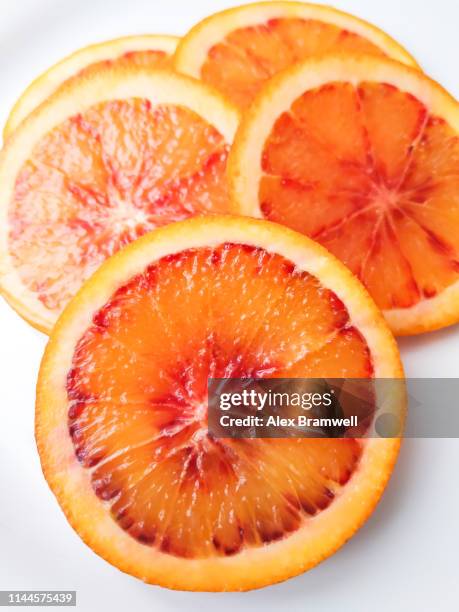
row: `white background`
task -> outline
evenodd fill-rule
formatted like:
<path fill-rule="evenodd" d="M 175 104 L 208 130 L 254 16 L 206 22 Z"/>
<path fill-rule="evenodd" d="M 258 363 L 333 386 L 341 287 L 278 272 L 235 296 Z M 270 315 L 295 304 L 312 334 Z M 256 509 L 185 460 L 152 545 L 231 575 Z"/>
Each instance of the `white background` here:
<path fill-rule="evenodd" d="M 144 584 L 116 570 L 89 550 L 68 526 L 41 473 L 33 435 L 35 380 L 46 338 L 23 322 L 4 302 L 0 304 L 0 589 L 77 589 L 79 610 L 90 612 L 132 610 L 136 612 L 171 610 L 201 611 L 272 610 L 344 612 L 457 610 L 459 597 L 457 556 L 459 489 L 459 440 L 405 440 L 395 474 L 379 507 L 363 529 L 339 552 L 309 573 L 276 586 L 244 594 L 201 594 L 174 592 Z M 0 120 L 2 124 L 13 101 L 32 78 L 75 48 L 109 37 L 144 32 L 182 34 L 201 17 L 233 3 L 215 0 L 0 0 Z M 458 67 L 459 47 L 459 3 L 455 0 L 402 0 L 335 0 L 336 6 L 374 22 L 394 36 L 412 52 L 425 70 L 459 97 Z M 457 377 L 459 359 L 459 327 L 400 342 L 407 375 L 423 377 Z"/>

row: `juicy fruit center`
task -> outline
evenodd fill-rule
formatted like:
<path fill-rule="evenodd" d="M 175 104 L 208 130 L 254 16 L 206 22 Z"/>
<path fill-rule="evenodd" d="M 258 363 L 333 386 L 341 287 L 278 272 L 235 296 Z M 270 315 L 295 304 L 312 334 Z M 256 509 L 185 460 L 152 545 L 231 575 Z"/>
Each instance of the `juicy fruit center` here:
<path fill-rule="evenodd" d="M 211 48 L 201 70 L 201 78 L 221 91 L 238 106 L 244 107 L 248 106 L 260 89 L 265 81 L 292 64 L 323 53 L 344 52 L 363 53 L 377 55 L 385 55 L 380 49 L 364 37 L 331 24 L 312 19 L 290 18 L 277 18 L 256 25 L 236 29 L 225 37 L 222 41 Z"/>
<path fill-rule="evenodd" d="M 227 197 L 225 171 L 228 147 L 217 130 L 189 109 L 170 105 L 153 106 L 148 100 L 133 99 L 101 103 L 67 120 L 40 140 L 18 174 L 12 199 L 9 205 L 10 251 L 22 281 L 40 300 L 46 308 L 58 314 L 83 283 L 104 260 L 125 245 L 145 233 L 165 224 L 208 211 L 227 211 Z"/>
<path fill-rule="evenodd" d="M 170 554 L 190 558 L 228 555 L 285 537 L 300 528 L 334 501 L 359 465 L 362 445 L 354 439 L 239 440 L 215 439 L 207 434 L 207 381 L 209 377 L 371 377 L 374 369 L 367 344 L 350 320 L 346 309 L 336 295 L 283 257 L 255 247 L 227 243 L 218 247 L 191 249 L 159 260 L 116 292 L 98 313 L 76 347 L 67 384 L 69 404 L 69 430 L 78 460 L 90 472 L 94 493 L 105 503 L 119 526 L 140 542 Z"/>
<path fill-rule="evenodd" d="M 407 308 L 436 295 L 459 279 L 459 138 L 444 120 L 432 115 L 418 99 L 387 84 L 361 83 L 358 87 L 337 81 L 307 92 L 295 101 L 289 111 L 280 116 L 264 146 L 262 162 L 263 176 L 260 183 L 259 202 L 265 217 L 284 224 L 319 241 L 342 260 L 365 284 L 381 309 Z"/>

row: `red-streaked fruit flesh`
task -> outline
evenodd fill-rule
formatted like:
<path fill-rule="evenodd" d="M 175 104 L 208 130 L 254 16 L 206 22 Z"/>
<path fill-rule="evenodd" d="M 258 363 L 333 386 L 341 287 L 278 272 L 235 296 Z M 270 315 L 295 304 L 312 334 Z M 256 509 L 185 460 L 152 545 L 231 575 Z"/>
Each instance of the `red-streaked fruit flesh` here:
<path fill-rule="evenodd" d="M 342 82 L 334 82 L 304 93 L 277 120 L 264 146 L 262 162 L 263 175 L 260 183 L 259 202 L 264 216 L 310 236 L 335 254 L 359 277 L 381 309 L 409 308 L 438 294 L 459 279 L 459 139 L 445 120 L 434 115 L 414 96 L 388 84 L 364 82 L 357 86 Z"/>
<path fill-rule="evenodd" d="M 315 278 L 280 255 L 238 243 L 224 243 L 219 246 L 192 248 L 159 259 L 118 289 L 94 317 L 77 344 L 67 379 L 68 425 L 75 453 L 83 469 L 90 471 L 94 494 L 107 504 L 113 520 L 136 541 L 178 558 L 195 559 L 231 556 L 249 548 L 259 548 L 269 542 L 282 540 L 309 523 L 338 499 L 360 464 L 366 442 L 354 439 L 215 439 L 207 433 L 207 377 L 373 377 L 374 363 L 367 342 L 353 324 L 342 301 Z"/>
<path fill-rule="evenodd" d="M 171 67 L 171 55 L 165 51 L 152 49 L 150 50 L 136 50 L 128 51 L 113 59 L 103 60 L 91 64 L 86 68 L 82 69 L 78 74 L 80 75 L 86 71 L 106 67 L 129 67 L 133 65 L 142 67 L 162 69 Z"/>
<path fill-rule="evenodd" d="M 81 285 L 104 260 L 125 245 L 143 234 L 160 226 L 201 213 L 226 211 L 227 205 L 227 191 L 225 173 L 228 146 L 221 134 L 201 117 L 183 106 L 165 105 L 154 106 L 146 99 L 133 98 L 100 103 L 69 119 L 55 128 L 39 141 L 18 174 L 13 195 L 9 205 L 9 250 L 24 285 L 38 297 L 45 307 L 57 315 Z"/>
<path fill-rule="evenodd" d="M 201 69 L 201 79 L 214 86 L 240 107 L 247 107 L 266 81 L 283 69 L 312 56 L 326 53 L 341 52 L 361 53 L 384 56 L 384 52 L 376 45 L 364 37 L 333 24 L 311 19 L 284 17 L 269 20 L 256 25 L 239 28 L 231 32 L 220 42 L 211 47 Z"/>

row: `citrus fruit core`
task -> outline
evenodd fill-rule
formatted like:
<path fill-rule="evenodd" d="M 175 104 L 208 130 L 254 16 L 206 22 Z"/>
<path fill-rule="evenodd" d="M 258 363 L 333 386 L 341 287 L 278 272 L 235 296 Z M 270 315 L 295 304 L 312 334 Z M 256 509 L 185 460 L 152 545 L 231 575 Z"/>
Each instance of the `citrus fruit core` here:
<path fill-rule="evenodd" d="M 235 29 L 220 42 L 211 47 L 201 69 L 201 78 L 207 83 L 216 87 L 237 105 L 243 107 L 247 106 L 258 92 L 266 80 L 291 65 L 312 56 L 335 51 L 385 55 L 378 46 L 359 34 L 344 29 L 333 24 L 312 19 L 290 18 L 275 18 L 256 25 Z"/>
<path fill-rule="evenodd" d="M 457 168 L 459 156 L 459 140 L 445 120 L 429 113 L 425 105 L 412 95 L 384 83 L 361 83 L 355 87 L 348 83 L 334 82 L 304 93 L 278 118 L 264 146 L 262 161 L 263 176 L 260 183 L 259 198 L 262 213 L 267 218 L 284 224 L 317 240 L 342 260 L 364 283 L 381 309 L 408 308 L 426 298 L 431 298 L 459 279 L 457 224 L 459 220 L 457 202 L 459 179 Z"/>
<path fill-rule="evenodd" d="M 70 432 L 79 462 L 90 471 L 95 493 L 110 506 L 113 519 L 135 539 L 171 554 L 189 558 L 228 555 L 287 536 L 330 505 L 358 466 L 363 442 L 351 439 L 243 440 L 215 439 L 207 434 L 207 377 L 260 377 L 325 375 L 367 377 L 372 375 L 372 360 L 366 341 L 350 322 L 347 310 L 334 293 L 280 255 L 245 245 L 226 243 L 214 248 L 191 249 L 160 259 L 119 289 L 94 317 L 93 323 L 77 344 L 67 384 Z"/>
<path fill-rule="evenodd" d="M 228 147 L 220 133 L 204 119 L 185 107 L 168 104 L 153 106 L 149 100 L 134 98 L 100 103 L 68 119 L 40 139 L 18 173 L 8 212 L 10 228 L 9 249 L 23 284 L 36 295 L 46 308 L 57 314 L 84 281 L 104 260 L 123 246 L 148 231 L 170 222 L 207 211 L 212 201 L 212 211 L 225 210 L 227 199 L 224 176 Z"/>

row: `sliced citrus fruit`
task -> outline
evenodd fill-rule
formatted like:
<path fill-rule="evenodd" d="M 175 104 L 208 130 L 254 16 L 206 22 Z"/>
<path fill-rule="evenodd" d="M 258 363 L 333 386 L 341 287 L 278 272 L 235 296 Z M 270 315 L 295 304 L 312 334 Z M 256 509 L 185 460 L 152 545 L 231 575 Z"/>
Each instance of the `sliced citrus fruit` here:
<path fill-rule="evenodd" d="M 236 138 L 230 172 L 239 212 L 280 222 L 317 240 L 342 260 L 363 281 L 396 334 L 411 334 L 443 327 L 458 321 L 459 315 L 459 107 L 456 101 L 437 84 L 418 71 L 386 59 L 369 56 L 331 56 L 308 60 L 278 76 L 266 87 L 247 115 Z"/>
<path fill-rule="evenodd" d="M 89 67 L 100 65 L 116 65 L 120 66 L 132 64 L 161 68 L 170 67 L 170 59 L 176 48 L 179 38 L 174 36 L 156 35 L 137 35 L 124 37 L 95 44 L 79 49 L 54 65 L 32 82 L 22 94 L 15 104 L 7 120 L 3 133 L 5 141 L 22 121 L 37 107 L 51 95 L 68 79 L 83 72 Z"/>
<path fill-rule="evenodd" d="M 225 173 L 228 150 L 238 123 L 238 112 L 223 98 L 198 81 L 175 73 L 131 66 L 97 68 L 65 85 L 21 125 L 7 142 L 0 159 L 1 228 L 0 233 L 0 286 L 4 295 L 17 311 L 40 330 L 49 331 L 62 308 L 83 282 L 106 257 L 147 231 L 194 214 L 228 211 L 228 191 Z"/>
<path fill-rule="evenodd" d="M 413 66 L 417 65 L 414 59 L 393 39 L 376 27 L 358 18 L 329 7 L 299 2 L 262 2 L 242 6 L 214 14 L 196 25 L 180 42 L 174 57 L 174 65 L 178 71 L 200 79 L 216 88 L 241 108 L 248 106 L 267 79 L 293 64 L 314 55 L 332 52 L 370 53 L 381 56 L 386 56 Z"/>
<path fill-rule="evenodd" d="M 36 436 L 44 473 L 71 525 L 94 551 L 122 570 L 151 583 L 186 590 L 247 590 L 283 580 L 315 565 L 342 545 L 372 512 L 392 471 L 401 440 L 393 438 L 329 439 L 216 439 L 207 432 L 207 383 L 209 377 L 403 377 L 396 344 L 380 312 L 357 279 L 319 244 L 278 224 L 241 217 L 210 215 L 175 223 L 144 236 L 106 261 L 72 300 L 54 328 L 40 369 L 36 411 Z M 401 392 L 394 401 L 405 403 Z"/>

